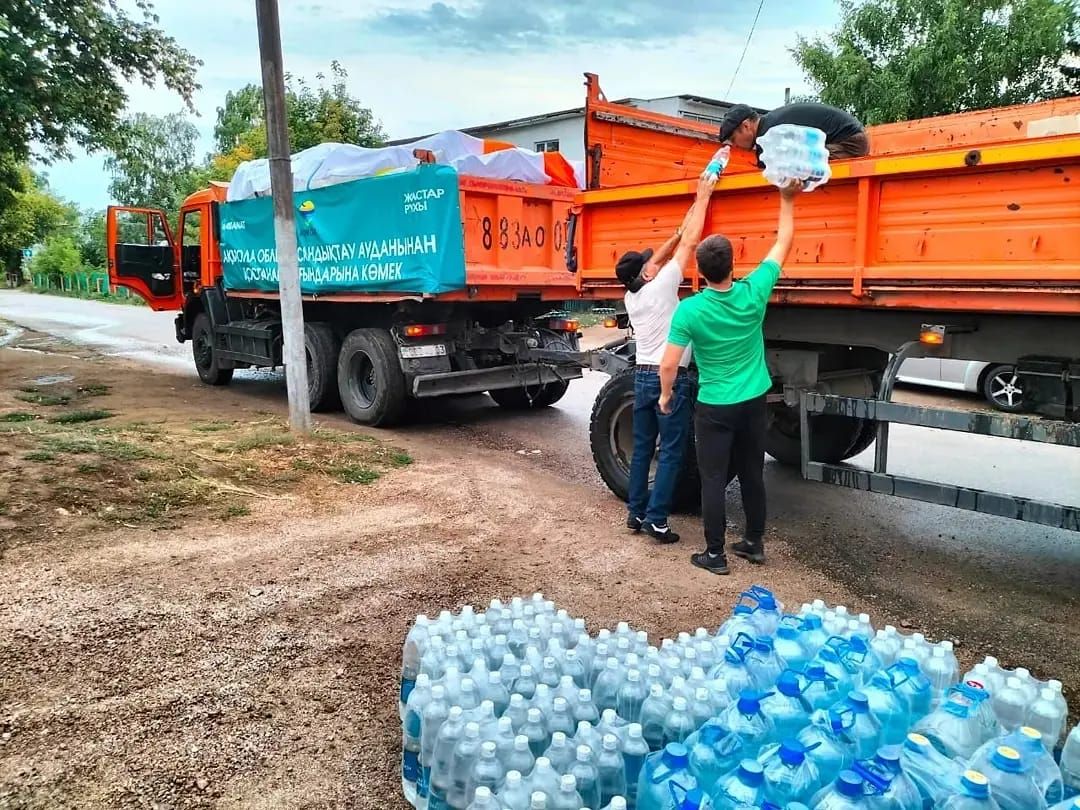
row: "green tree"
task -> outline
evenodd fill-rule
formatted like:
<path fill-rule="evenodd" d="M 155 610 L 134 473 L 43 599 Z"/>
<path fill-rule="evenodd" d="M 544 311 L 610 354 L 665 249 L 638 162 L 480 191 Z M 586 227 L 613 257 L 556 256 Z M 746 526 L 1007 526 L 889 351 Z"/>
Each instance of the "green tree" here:
<path fill-rule="evenodd" d="M 111 153 L 106 159 L 105 166 L 112 176 L 109 188 L 110 195 L 121 205 L 156 208 L 171 211 L 177 210 L 185 197 L 197 188 L 202 178 L 194 159 L 198 130 L 182 113 L 159 116 L 138 113 L 122 121 L 118 128 Z"/>
<path fill-rule="evenodd" d="M 106 252 L 106 213 L 102 211 L 88 211 L 83 214 L 77 231 L 76 240 L 84 269 L 105 272 L 107 259 Z"/>
<path fill-rule="evenodd" d="M 6 204 L 0 204 L 0 264 L 9 275 L 18 276 L 22 261 L 22 250 L 39 244 L 51 236 L 60 233 L 70 233 L 78 218 L 78 212 L 74 207 L 58 198 L 50 191 L 45 177 L 33 173 L 26 165 L 14 167 L 6 181 Z"/>
<path fill-rule="evenodd" d="M 1031 102 L 1080 93 L 1080 72 L 1076 60 L 1080 52 L 1080 13 L 1072 0 L 841 0 L 841 23 L 827 39 L 801 40 L 792 52 L 824 102 L 849 110 L 869 125 L 1006 105 Z"/>
<path fill-rule="evenodd" d="M 64 276 L 69 276 L 79 271 L 83 267 L 79 249 L 72 237 L 68 235 L 54 235 L 47 238 L 43 247 L 39 249 L 32 259 L 30 265 L 30 272 L 45 274 L 55 283 L 60 284 Z"/>
<path fill-rule="evenodd" d="M 316 75 L 318 85 L 313 88 L 303 79 L 290 75 L 286 76 L 286 99 L 291 149 L 295 152 L 326 142 L 342 142 L 368 147 L 381 146 L 386 138 L 372 111 L 349 93 L 347 85 L 348 73 L 337 61 L 331 63 L 329 80 L 323 72 Z M 263 95 L 260 87 L 250 84 L 226 95 L 224 106 L 218 108 L 215 132 L 216 151 L 209 159 L 210 178 L 227 181 L 241 162 L 267 156 L 267 139 L 265 129 Z"/>
<path fill-rule="evenodd" d="M 150 0 L 122 4 L 117 0 L 8 0 L 0 5 L 0 142 L 16 161 L 24 161 L 33 156 L 45 161 L 68 156 L 72 142 L 93 151 L 108 145 L 128 99 L 125 83 L 138 79 L 150 87 L 159 79 L 189 104 L 196 89 L 196 67 L 201 63 L 160 29 Z"/>

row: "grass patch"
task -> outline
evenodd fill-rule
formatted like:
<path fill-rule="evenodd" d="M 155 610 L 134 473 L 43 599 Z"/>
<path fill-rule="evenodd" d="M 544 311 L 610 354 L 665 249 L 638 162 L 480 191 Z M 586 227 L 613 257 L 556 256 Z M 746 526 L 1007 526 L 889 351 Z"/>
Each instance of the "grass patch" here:
<path fill-rule="evenodd" d="M 22 391 L 14 396 L 20 401 L 43 406 L 62 406 L 70 403 L 71 397 L 67 395 L 48 394 L 28 391 Z"/>
<path fill-rule="evenodd" d="M 238 452 L 247 452 L 267 448 L 293 445 L 296 441 L 295 436 L 277 431 L 263 430 L 241 438 L 233 444 L 232 449 Z"/>
<path fill-rule="evenodd" d="M 83 438 L 75 436 L 54 436 L 45 437 L 44 443 L 47 450 L 58 453 L 65 453 L 75 455 L 96 454 L 110 460 L 126 462 L 152 458 L 155 455 L 145 448 L 135 443 L 110 439 L 102 440 L 94 438 Z"/>
<path fill-rule="evenodd" d="M 251 509 L 245 504 L 229 504 L 219 512 L 218 517 L 219 520 L 225 521 L 241 517 L 245 517 L 251 515 Z"/>
<path fill-rule="evenodd" d="M 34 451 L 24 455 L 23 459 L 28 461 L 37 462 L 48 462 L 56 460 L 56 455 L 47 451 Z"/>
<path fill-rule="evenodd" d="M 93 474 L 101 472 L 105 469 L 102 465 L 94 463 L 82 463 L 76 468 L 78 473 L 85 474 Z"/>
<path fill-rule="evenodd" d="M 233 423 L 216 421 L 193 425 L 192 430 L 201 433 L 211 433 L 224 431 L 233 427 Z"/>
<path fill-rule="evenodd" d="M 36 420 L 38 417 L 34 414 L 26 412 L 11 412 L 0 415 L 0 423 L 22 423 Z"/>
<path fill-rule="evenodd" d="M 400 451 L 395 451 L 390 453 L 390 461 L 394 466 L 399 467 L 407 466 L 413 464 L 413 459 L 410 454 Z"/>
<path fill-rule="evenodd" d="M 49 419 L 50 423 L 69 425 L 80 424 L 109 418 L 113 416 L 112 412 L 102 409 L 91 409 L 74 411 L 56 416 Z"/>
<path fill-rule="evenodd" d="M 110 390 L 110 386 L 103 384 L 92 383 L 77 387 L 77 392 L 82 395 L 88 397 L 104 396 L 108 394 Z"/>
<path fill-rule="evenodd" d="M 362 465 L 356 464 L 345 464 L 329 468 L 327 472 L 335 478 L 344 483 L 357 484 L 370 484 L 377 480 L 381 475 L 378 471 Z"/>

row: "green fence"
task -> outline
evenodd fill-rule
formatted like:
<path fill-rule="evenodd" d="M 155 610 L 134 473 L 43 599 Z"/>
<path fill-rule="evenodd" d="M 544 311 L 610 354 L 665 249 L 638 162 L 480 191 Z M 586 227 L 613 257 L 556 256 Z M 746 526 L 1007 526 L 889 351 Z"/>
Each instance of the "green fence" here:
<path fill-rule="evenodd" d="M 52 291 L 79 296 L 110 298 L 124 300 L 138 298 L 125 287 L 110 287 L 107 273 L 81 272 L 63 276 L 59 278 L 40 273 L 31 274 L 31 283 L 34 288 L 47 292 Z"/>

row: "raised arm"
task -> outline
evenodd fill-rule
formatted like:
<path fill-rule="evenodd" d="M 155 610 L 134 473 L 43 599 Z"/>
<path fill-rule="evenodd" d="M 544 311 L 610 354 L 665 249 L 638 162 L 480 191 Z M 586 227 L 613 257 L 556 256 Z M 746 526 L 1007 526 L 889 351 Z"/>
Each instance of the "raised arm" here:
<path fill-rule="evenodd" d="M 803 185 L 800 181 L 791 181 L 780 188 L 781 201 L 777 236 L 775 244 L 766 256 L 766 261 L 772 261 L 782 267 L 790 252 L 795 232 L 794 217 L 795 197 L 802 191 Z"/>
<path fill-rule="evenodd" d="M 675 256 L 681 256 L 678 264 L 681 272 L 685 272 L 689 254 L 677 254 L 678 248 L 687 239 L 689 226 L 696 216 L 699 209 L 707 208 L 708 201 L 707 197 L 701 203 L 703 192 L 699 184 L 698 195 L 676 231 L 660 248 L 651 258 L 642 274 L 650 280 Z M 701 225 L 694 243 L 700 241 Z M 715 188 L 715 181 L 711 181 L 711 187 Z M 701 219 L 703 224 L 704 212 Z"/>
<path fill-rule="evenodd" d="M 681 239 L 675 252 L 675 258 L 681 268 L 685 268 L 689 263 L 691 257 L 701 239 L 710 199 L 718 181 L 718 177 L 709 177 L 699 180 L 695 202 L 685 220 Z"/>

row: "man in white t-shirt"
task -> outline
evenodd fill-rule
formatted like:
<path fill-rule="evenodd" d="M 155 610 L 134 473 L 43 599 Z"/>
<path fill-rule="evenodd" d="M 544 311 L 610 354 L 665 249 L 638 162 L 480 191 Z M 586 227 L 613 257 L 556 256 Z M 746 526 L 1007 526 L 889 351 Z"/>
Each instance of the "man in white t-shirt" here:
<path fill-rule="evenodd" d="M 651 249 L 627 252 L 617 262 L 616 275 L 626 288 L 625 304 L 636 339 L 635 399 L 633 420 L 634 446 L 630 472 L 627 526 L 635 532 L 643 531 L 659 542 L 674 543 L 680 538 L 668 525 L 668 518 L 685 451 L 691 423 L 693 396 L 687 372 L 691 356 L 691 346 L 683 354 L 669 414 L 660 413 L 658 406 L 660 391 L 659 366 L 666 348 L 672 317 L 679 302 L 678 290 L 685 270 L 701 238 L 710 197 L 716 185 L 716 178 L 700 180 L 695 201 L 680 227 L 655 255 Z M 649 490 L 649 473 L 659 437 L 659 456 L 651 494 Z"/>

